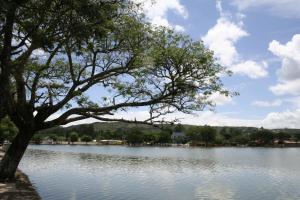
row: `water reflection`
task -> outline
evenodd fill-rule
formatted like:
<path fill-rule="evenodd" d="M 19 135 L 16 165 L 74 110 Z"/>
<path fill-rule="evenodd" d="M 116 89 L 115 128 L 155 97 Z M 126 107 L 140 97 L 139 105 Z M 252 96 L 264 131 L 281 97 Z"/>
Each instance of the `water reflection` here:
<path fill-rule="evenodd" d="M 285 149 L 217 148 L 205 149 L 193 148 L 189 149 L 179 148 L 137 148 L 115 147 L 106 146 L 102 147 L 75 146 L 48 146 L 31 146 L 25 155 L 20 167 L 24 172 L 28 174 L 34 183 L 43 199 L 124 199 L 209 199 L 271 199 L 300 199 L 300 174 L 299 170 L 300 164 L 300 151 L 296 149 Z"/>

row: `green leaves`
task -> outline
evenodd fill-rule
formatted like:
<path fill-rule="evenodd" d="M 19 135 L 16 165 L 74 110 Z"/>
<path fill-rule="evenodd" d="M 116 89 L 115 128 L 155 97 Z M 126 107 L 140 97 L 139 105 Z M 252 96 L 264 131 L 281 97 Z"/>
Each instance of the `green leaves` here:
<path fill-rule="evenodd" d="M 0 119 L 0 143 L 1 145 L 4 141 L 5 140 L 12 141 L 14 137 L 15 137 L 18 132 L 18 130 L 16 126 L 13 123 L 8 117 L 3 117 L 5 118 Z"/>
<path fill-rule="evenodd" d="M 142 13 L 138 10 L 139 6 L 131 1 L 78 0 L 70 1 L 62 1 L 30 0 L 16 6 L 16 18 L 13 29 L 14 52 L 10 52 L 14 74 L 9 75 L 12 99 L 24 99 L 22 106 L 28 104 L 26 108 L 18 109 L 39 112 L 34 117 L 40 122 L 50 126 L 66 123 L 69 116 L 74 115 L 87 116 L 84 114 L 93 115 L 105 112 L 110 114 L 129 107 L 150 107 L 151 116 L 160 116 L 177 111 L 188 113 L 202 110 L 214 104 L 207 100 L 208 96 L 217 92 L 227 95 L 233 95 L 222 86 L 219 75 L 227 73 L 225 69 L 217 63 L 213 56 L 213 52 L 206 48 L 201 41 L 194 41 L 190 37 L 164 27 L 154 27 L 146 21 Z M 60 110 L 67 112 L 60 119 L 45 123 L 46 118 Z M 40 50 L 44 53 L 41 57 L 31 55 L 36 50 Z M 5 16 L 0 16 L 0 23 L 4 24 Z M 93 95 L 88 95 L 91 88 L 95 89 Z M 18 75 L 18 80 L 14 77 Z"/>

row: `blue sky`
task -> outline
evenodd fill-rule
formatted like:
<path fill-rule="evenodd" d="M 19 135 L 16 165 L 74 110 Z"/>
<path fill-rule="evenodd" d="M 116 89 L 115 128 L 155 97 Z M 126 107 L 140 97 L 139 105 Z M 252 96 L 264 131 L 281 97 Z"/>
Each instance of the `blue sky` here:
<path fill-rule="evenodd" d="M 294 0 L 216 0 L 157 0 L 153 2 L 145 2 L 145 14 L 153 24 L 168 26 L 189 35 L 196 40 L 203 40 L 206 46 L 215 51 L 216 57 L 222 65 L 234 72 L 233 77 L 223 79 L 227 88 L 240 92 L 240 96 L 232 98 L 227 98 L 216 95 L 214 99 L 217 104 L 215 112 L 205 111 L 197 117 L 187 117 L 183 122 L 218 125 L 238 125 L 261 126 L 273 128 L 300 128 L 300 34 L 300 0 Z"/>
<path fill-rule="evenodd" d="M 199 0 L 134 0 L 143 3 L 146 16 L 153 25 L 163 25 L 189 35 L 195 40 L 202 40 L 206 46 L 214 51 L 219 62 L 233 72 L 233 76 L 229 78 L 223 78 L 225 85 L 228 89 L 241 93 L 238 97 L 229 98 L 216 94 L 212 97 L 217 106 L 214 111 L 204 111 L 191 116 L 178 113 L 171 115 L 166 119 L 180 118 L 182 123 L 202 125 L 207 124 L 221 126 L 225 125 L 232 126 L 251 126 L 273 128 L 300 128 L 300 0 Z M 147 112 L 138 108 L 125 113 L 118 113 L 119 117 L 144 118 Z"/>

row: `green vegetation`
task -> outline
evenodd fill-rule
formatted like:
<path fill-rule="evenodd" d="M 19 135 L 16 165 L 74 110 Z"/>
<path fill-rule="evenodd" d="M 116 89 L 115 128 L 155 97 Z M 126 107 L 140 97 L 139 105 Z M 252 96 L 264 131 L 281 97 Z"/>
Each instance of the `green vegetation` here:
<path fill-rule="evenodd" d="M 120 140 L 125 141 L 130 145 L 161 145 L 173 143 L 178 144 L 184 144 L 189 143 L 190 145 L 201 146 L 238 146 L 242 145 L 251 146 L 267 146 L 282 145 L 288 140 L 296 142 L 300 140 L 300 130 L 292 129 L 270 130 L 261 128 L 241 127 L 216 127 L 206 126 L 176 125 L 165 125 L 163 129 L 160 129 L 152 126 L 139 124 L 117 123 L 106 123 L 98 122 L 100 123 L 86 124 L 63 128 L 59 127 L 39 132 L 46 138 L 51 138 L 54 134 L 68 142 L 67 138 L 75 132 L 82 142 L 89 142 L 94 139 L 98 141 L 103 140 Z M 172 134 L 181 133 L 176 137 L 172 137 Z M 86 141 L 86 136 L 89 136 L 88 141 Z"/>
<path fill-rule="evenodd" d="M 72 132 L 70 135 L 70 139 L 71 143 L 77 142 L 79 138 L 78 139 L 78 134 L 76 132 Z"/>
<path fill-rule="evenodd" d="M 82 141 L 87 143 L 92 141 L 92 137 L 87 135 L 83 135 L 81 138 L 81 142 Z"/>
<path fill-rule="evenodd" d="M 38 134 L 34 135 L 34 137 L 32 139 L 32 141 L 36 144 L 41 144 L 44 138 L 42 134 Z"/>
<path fill-rule="evenodd" d="M 265 145 L 273 143 L 274 139 L 278 139 L 276 138 L 276 134 L 269 130 L 264 129 L 260 129 L 260 130 L 251 135 L 250 134 L 250 138 L 252 141 L 256 141 L 260 144 Z"/>
<path fill-rule="evenodd" d="M 186 134 L 188 138 L 192 143 L 194 145 L 198 145 L 201 143 L 203 143 L 206 147 L 208 144 L 212 144 L 215 143 L 216 139 L 216 129 L 212 127 L 208 126 L 204 126 L 202 127 L 193 127 L 189 129 L 188 129 Z"/>
<path fill-rule="evenodd" d="M 65 142 L 73 142 L 81 141 L 87 143 L 91 142 L 93 140 L 120 140 L 125 141 L 130 145 L 161 145 L 173 143 L 180 144 L 184 144 L 188 143 L 195 146 L 235 146 L 239 145 L 258 146 L 265 146 L 282 145 L 288 140 L 296 142 L 300 140 L 300 130 L 292 129 L 270 130 L 261 128 L 239 127 L 221 127 L 201 126 L 181 125 L 183 124 L 171 125 L 165 125 L 163 129 L 160 129 L 149 125 L 125 123 L 106 123 L 98 122 L 100 123 L 85 124 L 68 127 L 58 127 L 38 132 L 31 140 L 33 144 L 40 144 L 44 141 L 53 143 L 55 144 Z M 0 137 L 2 144 L 5 140 L 9 142 L 14 138 L 18 130 L 9 118 L 6 117 L 0 121 Z M 178 132 L 183 135 L 172 139 L 172 134 Z"/>
<path fill-rule="evenodd" d="M 294 137 L 297 142 L 300 141 L 300 134 L 295 134 Z"/>
<path fill-rule="evenodd" d="M 137 129 L 132 129 L 127 135 L 127 140 L 128 144 L 134 145 L 139 144 L 141 144 L 143 141 L 143 135 L 141 131 Z"/>
<path fill-rule="evenodd" d="M 18 130 L 14 124 L 8 117 L 4 117 L 4 118 L 0 120 L 0 145 L 1 145 L 5 142 L 3 141 L 7 141 L 11 142 L 14 138 L 18 132 Z"/>
<path fill-rule="evenodd" d="M 116 121 L 147 124 L 160 123 L 160 117 L 171 112 L 185 112 L 202 111 L 205 107 L 214 105 L 208 99 L 212 93 L 218 92 L 227 96 L 233 96 L 222 83 L 219 74 L 229 74 L 224 67 L 218 64 L 212 51 L 206 48 L 202 41 L 195 41 L 188 36 L 164 27 L 154 27 L 147 22 L 136 1 L 118 0 L 111 1 L 77 0 L 68 1 L 54 0 L 28 0 L 26 1 L 1 1 L 0 14 L 0 48 L 1 52 L 0 61 L 0 119 L 8 115 L 19 130 L 0 163 L 0 179 L 12 179 L 19 163 L 30 141 L 39 131 L 54 127 L 89 118 L 94 118 L 103 121 Z M 149 119 L 142 121 L 126 119 L 113 119 L 106 116 L 131 108 L 143 107 L 149 111 Z M 99 91 L 97 99 L 89 98 L 88 92 L 92 88 Z M 119 132 L 110 133 L 106 132 L 103 137 L 113 137 L 120 138 Z M 168 134 L 163 133 L 158 142 L 165 142 L 169 141 Z M 195 99 L 195 95 L 201 95 L 201 99 Z M 59 111 L 62 115 L 53 115 Z M 70 140 L 69 135 L 63 135 Z"/>

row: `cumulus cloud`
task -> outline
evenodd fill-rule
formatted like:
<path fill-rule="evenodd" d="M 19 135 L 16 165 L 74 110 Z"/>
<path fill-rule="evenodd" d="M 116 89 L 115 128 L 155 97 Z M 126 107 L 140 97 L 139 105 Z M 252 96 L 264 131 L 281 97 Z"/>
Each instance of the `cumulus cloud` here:
<path fill-rule="evenodd" d="M 177 113 L 170 114 L 161 118 L 165 121 L 169 121 L 177 119 L 178 120 L 183 124 L 198 125 L 202 125 L 223 126 L 233 126 L 231 125 L 238 126 L 257 126 L 257 124 L 261 124 L 259 120 L 249 120 L 237 118 L 233 118 L 221 113 L 217 113 L 212 111 L 203 111 L 192 115 L 190 114 L 185 114 L 177 112 Z M 138 119 L 139 120 L 145 120 L 149 118 L 149 113 L 146 111 L 132 111 L 128 112 L 120 112 L 116 114 L 111 118 L 120 118 L 132 120 Z M 74 122 L 67 125 L 66 126 L 76 125 L 77 124 L 92 123 L 97 121 L 99 120 L 91 119 L 87 119 L 75 122 Z"/>
<path fill-rule="evenodd" d="M 248 76 L 253 79 L 255 79 L 265 77 L 268 75 L 268 71 L 267 70 L 268 66 L 267 62 L 264 61 L 260 62 L 256 62 L 251 60 L 248 60 L 241 62 L 230 67 L 230 70 L 234 73 L 240 74 L 241 75 Z"/>
<path fill-rule="evenodd" d="M 31 57 L 39 57 L 37 58 L 45 57 L 49 54 L 45 52 L 45 51 L 41 49 L 37 49 L 33 51 L 31 55 Z"/>
<path fill-rule="evenodd" d="M 253 107 L 254 106 L 261 107 L 278 107 L 282 105 L 282 100 L 275 100 L 273 101 L 256 101 L 252 102 Z"/>
<path fill-rule="evenodd" d="M 199 94 L 196 95 L 195 98 L 196 99 L 202 102 L 211 103 L 214 105 L 218 106 L 222 106 L 228 104 L 233 104 L 235 103 L 232 97 L 233 96 L 223 94 L 219 92 L 216 92 L 209 95 Z"/>
<path fill-rule="evenodd" d="M 217 20 L 217 24 L 209 30 L 205 36 L 202 39 L 207 46 L 215 52 L 216 57 L 220 58 L 219 59 L 220 64 L 227 66 L 231 65 L 239 60 L 239 55 L 236 49 L 235 44 L 237 41 L 243 37 L 248 36 L 248 34 L 243 28 L 227 19 L 227 18 L 222 17 Z"/>
<path fill-rule="evenodd" d="M 270 87 L 270 90 L 276 95 L 284 95 L 288 94 L 295 95 L 299 95 L 300 93 L 300 79 L 295 79 L 297 80 L 285 81 L 281 82 L 275 85 Z"/>
<path fill-rule="evenodd" d="M 268 75 L 267 66 L 266 61 L 258 62 L 251 60 L 246 60 L 242 59 L 236 48 L 236 43 L 244 37 L 249 36 L 249 33 L 244 29 L 243 24 L 243 19 L 245 16 L 239 12 L 235 17 L 238 19 L 235 23 L 231 14 L 224 12 L 221 3 L 222 2 L 217 0 L 216 7 L 220 15 L 220 17 L 217 22 L 207 33 L 202 39 L 205 45 L 209 48 L 214 51 L 216 57 L 221 65 L 226 66 L 230 70 L 236 74 L 245 75 L 253 79 L 265 77 Z"/>
<path fill-rule="evenodd" d="M 300 95 L 300 34 L 295 34 L 291 40 L 285 44 L 282 44 L 274 39 L 269 45 L 269 51 L 270 51 L 281 60 L 281 68 L 277 71 L 278 79 L 278 83 L 275 85 L 270 87 L 270 89 L 274 94 L 279 95 L 289 94 L 296 95 Z"/>
<path fill-rule="evenodd" d="M 207 111 L 199 112 L 193 115 L 184 114 L 180 113 L 175 113 L 162 117 L 166 121 L 177 119 L 183 124 L 198 125 L 224 126 L 245 126 L 249 127 L 280 128 L 300 128 L 300 109 L 297 109 L 293 111 L 288 110 L 283 112 L 272 112 L 261 118 L 249 119 L 245 119 L 238 117 L 232 117 L 230 113 L 218 113 L 211 111 Z M 118 118 L 122 118 L 132 120 L 138 119 L 139 120 L 144 120 L 150 117 L 148 111 L 130 111 L 128 112 L 120 112 L 116 114 L 112 117 Z M 86 119 L 80 121 L 74 122 L 67 125 L 66 126 L 99 122 L 99 120 L 91 119 Z"/>
<path fill-rule="evenodd" d="M 177 24 L 173 24 L 168 21 L 167 15 L 169 11 L 173 12 L 178 15 L 185 19 L 188 18 L 188 13 L 185 7 L 181 4 L 180 0 L 169 0 L 165 1 L 159 0 L 154 1 L 152 0 L 136 0 L 136 2 L 141 3 L 142 3 L 142 7 L 144 11 L 146 16 L 150 21 L 153 25 L 160 26 L 164 26 L 169 27 L 181 32 L 185 30 L 183 26 Z"/>
<path fill-rule="evenodd" d="M 284 100 L 288 103 L 290 103 L 295 106 L 295 107 L 300 108 L 300 96 L 296 96 L 296 97 L 287 98 Z"/>
<path fill-rule="evenodd" d="M 300 122 L 299 124 L 300 118 L 300 109 L 296 109 L 298 110 L 293 111 L 277 112 L 273 112 L 268 114 L 264 120 L 263 118 L 262 124 L 266 125 L 265 126 L 265 127 L 278 128 L 300 128 Z"/>
<path fill-rule="evenodd" d="M 231 96 L 227 96 L 223 94 L 219 93 L 221 92 L 217 92 L 215 93 L 214 93 L 211 95 L 210 96 L 208 99 L 208 100 L 213 102 L 214 103 L 218 106 L 224 105 L 227 104 L 233 104 L 234 102 L 232 97 Z"/>
<path fill-rule="evenodd" d="M 250 9 L 261 8 L 268 12 L 272 13 L 274 15 L 283 17 L 294 18 L 300 18 L 300 13 L 299 0 L 232 0 L 232 4 L 236 5 L 240 10 L 245 10 Z"/>

